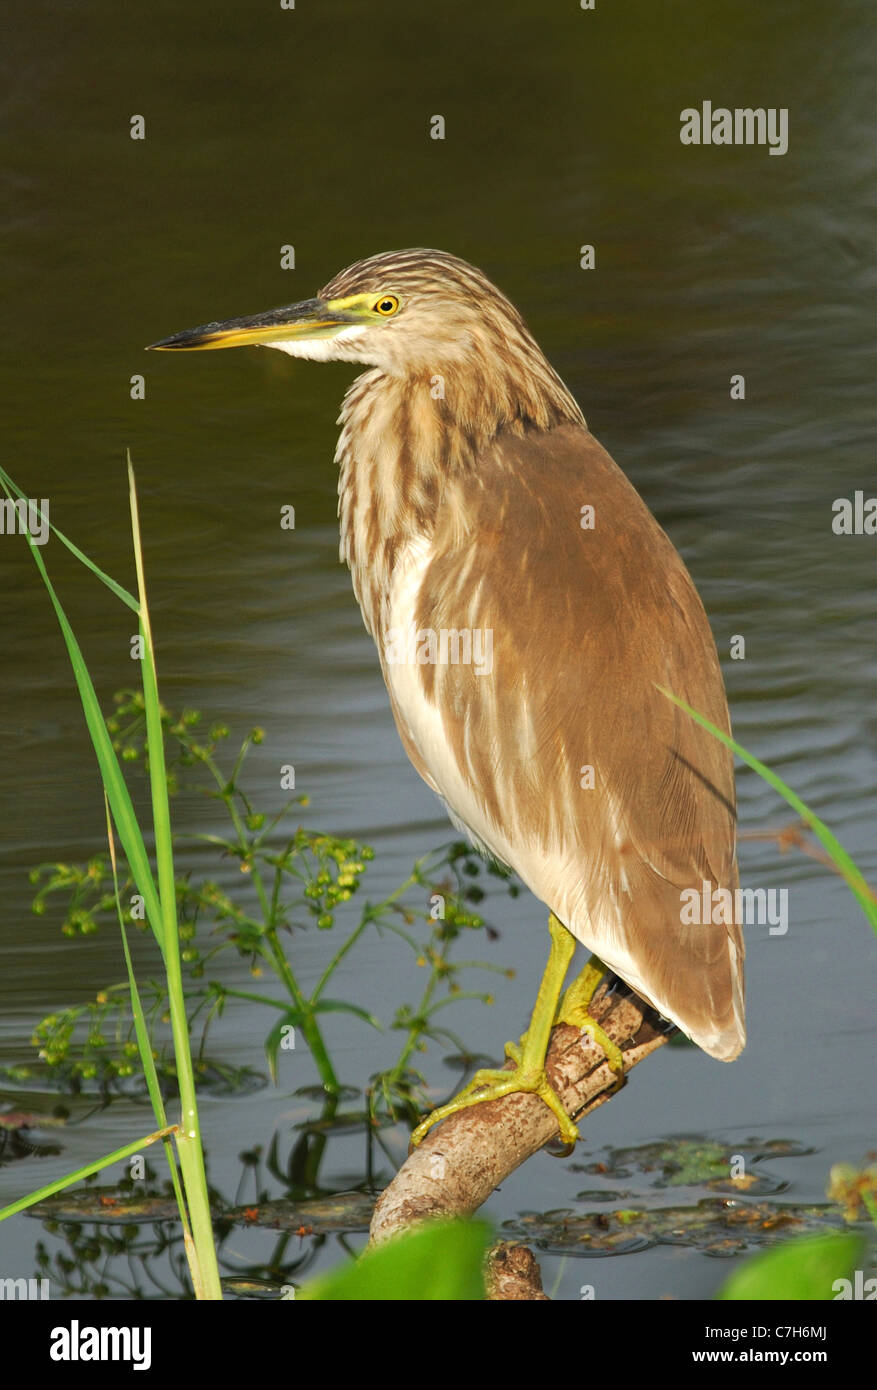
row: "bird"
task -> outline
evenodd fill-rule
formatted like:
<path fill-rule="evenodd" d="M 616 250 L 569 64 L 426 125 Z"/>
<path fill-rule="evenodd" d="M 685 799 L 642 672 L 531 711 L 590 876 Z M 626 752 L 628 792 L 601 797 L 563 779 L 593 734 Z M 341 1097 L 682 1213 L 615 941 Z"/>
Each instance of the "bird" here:
<path fill-rule="evenodd" d="M 313 298 L 258 314 L 207 323 L 151 345 L 166 352 L 263 345 L 297 358 L 350 363 L 365 369 L 346 391 L 338 423 L 340 552 L 378 656 L 400 740 L 414 767 L 477 849 L 511 869 L 549 910 L 549 957 L 529 1026 L 519 1042 L 505 1046 L 512 1067 L 479 1070 L 459 1095 L 424 1118 L 412 1134 L 414 1144 L 449 1114 L 516 1091 L 539 1095 L 555 1116 L 562 1141 L 574 1145 L 579 1133 L 546 1075 L 545 1060 L 552 1027 L 562 1021 L 587 1031 L 602 1045 L 619 1085 L 624 1081 L 622 1052 L 589 1015 L 590 1000 L 603 974 L 610 971 L 711 1057 L 731 1062 L 745 1046 L 744 942 L 733 912 L 685 912 L 683 904 L 738 889 L 733 759 L 726 746 L 667 697 L 667 689 L 728 734 L 730 723 L 720 663 L 706 612 L 683 560 L 623 471 L 589 431 L 581 408 L 543 352 L 518 310 L 480 269 L 445 251 L 415 248 L 373 255 L 342 270 Z M 563 990 L 577 943 L 593 953 L 583 971 Z"/>

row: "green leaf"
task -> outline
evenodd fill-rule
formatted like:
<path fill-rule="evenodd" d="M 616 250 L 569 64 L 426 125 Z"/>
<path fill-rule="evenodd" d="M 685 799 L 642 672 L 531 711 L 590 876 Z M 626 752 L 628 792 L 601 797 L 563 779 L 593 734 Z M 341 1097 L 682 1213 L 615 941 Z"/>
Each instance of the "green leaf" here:
<path fill-rule="evenodd" d="M 287 1010 L 270 1031 L 265 1040 L 264 1047 L 272 1082 L 277 1085 L 277 1057 L 280 1046 L 285 1036 L 285 1031 L 289 1026 L 301 1027 L 302 1021 L 302 1014 L 298 1011 Z"/>
<path fill-rule="evenodd" d="M 490 1228 L 483 1223 L 453 1222 L 436 1222 L 400 1236 L 361 1257 L 358 1261 L 306 1286 L 296 1294 L 296 1300 L 317 1301 L 480 1301 L 485 1299 L 483 1262 L 491 1237 Z"/>
<path fill-rule="evenodd" d="M 746 1301 L 777 1300 L 814 1301 L 834 1300 L 839 1290 L 833 1286 L 839 1279 L 849 1279 L 865 1255 L 865 1242 L 858 1234 L 839 1234 L 805 1238 L 782 1245 L 745 1261 L 728 1279 L 718 1294 L 721 1300 Z"/>
<path fill-rule="evenodd" d="M 346 1001 L 327 999 L 320 999 L 313 1005 L 313 1014 L 332 1012 L 346 1012 L 355 1015 L 379 1031 L 383 1031 L 380 1021 L 372 1014 L 361 1007 Z"/>
<path fill-rule="evenodd" d="M 115 902 L 128 978 L 136 1037 L 147 1086 L 156 1121 L 160 1129 L 167 1128 L 168 1123 L 147 1025 L 137 984 L 124 921 L 119 889 L 117 864 L 110 807 L 105 791 L 105 805 L 108 840 L 113 877 Z M 192 1239 L 186 1206 L 181 1186 L 174 1147 L 168 1136 L 163 1143 L 180 1214 L 181 1224 L 188 1241 Z"/>
<path fill-rule="evenodd" d="M 139 604 L 133 595 L 98 566 L 49 520 L 48 516 L 38 508 L 41 519 L 48 521 L 51 531 L 67 548 L 82 563 L 124 603 L 135 613 L 139 613 Z M 13 493 L 22 501 L 29 501 L 26 495 L 4 469 L 0 466 L 0 480 L 9 494 Z"/>
<path fill-rule="evenodd" d="M 735 740 L 663 686 L 655 687 L 745 762 L 782 796 L 799 815 L 821 843 L 840 874 L 847 882 L 873 929 L 877 932 L 877 902 L 871 889 L 855 862 L 829 829 L 794 791 L 771 769 L 757 759 Z"/>
<path fill-rule="evenodd" d="M 130 797 L 102 715 L 96 693 L 81 650 L 49 576 L 38 546 L 28 532 L 26 538 L 60 625 L 78 689 L 86 722 L 120 839 L 139 892 L 144 898 L 147 917 L 158 942 L 163 951 L 163 929 L 161 909 L 146 850 Z M 6 491 L 5 479 L 1 476 Z"/>
<path fill-rule="evenodd" d="M 172 1125 L 166 1128 L 129 1143 L 113 1152 L 74 1171 L 25 1196 L 8 1206 L 0 1210 L 0 1221 L 17 1214 L 31 1206 L 56 1194 L 76 1182 L 81 1181 L 101 1171 L 102 1169 L 132 1156 L 143 1148 L 178 1132 L 179 1125 Z"/>

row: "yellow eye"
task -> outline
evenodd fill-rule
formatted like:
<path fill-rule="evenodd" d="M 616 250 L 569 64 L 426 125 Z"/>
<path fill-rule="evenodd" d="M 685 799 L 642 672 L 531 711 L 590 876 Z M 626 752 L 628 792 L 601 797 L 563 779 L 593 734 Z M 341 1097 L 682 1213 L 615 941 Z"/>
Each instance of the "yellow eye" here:
<path fill-rule="evenodd" d="M 386 317 L 395 314 L 399 307 L 399 299 L 393 295 L 382 295 L 372 306 L 374 312 Z"/>

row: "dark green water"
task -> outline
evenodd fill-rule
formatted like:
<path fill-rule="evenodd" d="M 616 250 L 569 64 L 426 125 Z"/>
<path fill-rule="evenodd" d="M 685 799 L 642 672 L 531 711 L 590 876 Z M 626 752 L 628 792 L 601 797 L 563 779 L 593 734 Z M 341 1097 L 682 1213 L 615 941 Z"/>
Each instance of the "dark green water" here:
<path fill-rule="evenodd" d="M 449 833 L 441 809 L 408 765 L 394 731 L 377 663 L 336 552 L 334 421 L 353 368 L 292 362 L 265 351 L 150 358 L 143 345 L 185 327 L 310 296 L 350 260 L 403 245 L 435 245 L 479 263 L 514 300 L 582 404 L 591 428 L 629 474 L 688 562 L 714 626 L 738 737 L 791 781 L 876 880 L 875 537 L 834 535 L 832 501 L 876 492 L 873 294 L 875 32 L 868 4 L 607 3 L 413 6 L 406 4 L 116 6 L 94 3 L 19 8 L 3 60 L 3 211 L 6 329 L 0 342 L 8 468 L 30 495 L 50 498 L 53 521 L 123 583 L 134 583 L 126 514 L 125 447 L 135 458 L 164 699 L 268 733 L 252 764 L 263 800 L 275 798 L 278 764 L 293 761 L 317 823 L 376 845 L 375 896 Z M 749 1048 L 732 1068 L 692 1051 L 660 1054 L 584 1128 L 587 1150 L 690 1131 L 731 1140 L 785 1135 L 815 1149 L 786 1173 L 798 1200 L 820 1200 L 829 1166 L 872 1149 L 875 942 L 845 885 L 810 859 L 744 840 L 744 881 L 789 890 L 789 933 L 748 932 Z M 0 537 L 0 1062 L 25 1061 L 35 1019 L 123 974 L 114 935 L 69 944 L 51 917 L 32 918 L 27 872 L 35 862 L 96 854 L 104 845 L 100 791 L 58 629 L 22 539 Z M 595 1263 L 544 1261 L 547 1286 L 572 1299 L 586 1278 L 603 1298 L 703 1297 L 727 1274 L 727 1264 L 675 1250 Z M 490 1011 L 468 1005 L 456 1023 L 469 1042 L 492 1054 L 523 1025 L 546 949 L 542 907 L 525 895 L 492 914 L 503 931 L 491 958 L 518 968 Z M 45 551 L 104 699 L 131 681 L 129 614 L 53 545 Z M 213 1176 L 234 1187 L 239 1150 L 302 1113 L 289 1094 L 316 1076 L 304 1051 L 279 1090 L 204 1105 Z M 789 109 L 789 150 L 681 146 L 679 113 L 703 102 Z M 131 1107 L 119 1106 L 66 1134 L 62 1157 L 0 1170 L 0 1202 L 110 1149 L 130 1134 Z M 362 948 L 334 989 L 386 1015 L 416 988 L 416 971 L 376 939 Z M 542 1155 L 505 1184 L 489 1215 L 573 1205 L 583 1176 Z M 359 1081 L 391 1057 L 392 1044 L 343 1021 L 332 1033 L 344 1071 Z M 263 1067 L 261 1021 L 237 1009 L 217 1036 L 226 1059 Z M 787 809 L 748 772 L 738 778 L 743 831 L 783 825 Z M 37 1224 L 20 1217 L 4 1234 L 4 1269 L 27 1276 Z M 326 1176 L 341 1187 L 359 1174 L 360 1139 L 335 1139 Z M 332 943 L 299 937 L 296 964 L 313 980 Z M 293 535 L 276 525 L 282 503 L 297 508 Z M 578 247 L 595 244 L 596 270 L 579 269 Z M 746 401 L 729 399 L 733 373 L 746 376 Z M 146 400 L 128 396 L 133 373 L 146 374 Z M 131 115 L 146 117 L 146 140 L 128 138 Z M 433 114 L 445 115 L 447 139 L 428 138 Z M 279 269 L 282 245 L 295 245 L 296 270 Z M 746 660 L 728 659 L 733 635 L 746 637 Z M 187 829 L 203 828 L 198 807 L 187 809 Z"/>

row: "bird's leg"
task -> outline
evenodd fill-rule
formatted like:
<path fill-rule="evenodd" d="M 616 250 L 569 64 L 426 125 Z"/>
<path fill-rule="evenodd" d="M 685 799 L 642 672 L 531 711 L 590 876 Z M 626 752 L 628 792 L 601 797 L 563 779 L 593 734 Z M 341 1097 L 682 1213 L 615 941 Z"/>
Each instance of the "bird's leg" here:
<path fill-rule="evenodd" d="M 623 1052 L 608 1036 L 602 1027 L 591 1016 L 588 1010 L 594 994 L 604 976 L 611 973 L 599 958 L 592 954 L 581 973 L 572 983 L 566 991 L 561 1002 L 556 1022 L 568 1024 L 588 1033 L 591 1037 L 604 1051 L 610 1067 L 617 1079 L 614 1089 L 619 1089 L 624 1083 Z"/>
<path fill-rule="evenodd" d="M 533 1093 L 541 1097 L 556 1117 L 562 1138 L 567 1143 L 575 1143 L 578 1137 L 577 1128 L 566 1112 L 557 1094 L 548 1081 L 545 1070 L 545 1060 L 566 974 L 575 949 L 575 938 L 552 913 L 549 918 L 551 945 L 549 959 L 542 979 L 528 1030 L 517 1045 L 508 1042 L 505 1050 L 508 1057 L 515 1062 L 515 1070 L 481 1069 L 454 1099 L 433 1111 L 412 1133 L 412 1144 L 417 1146 L 432 1126 L 459 1110 L 515 1092 Z"/>

